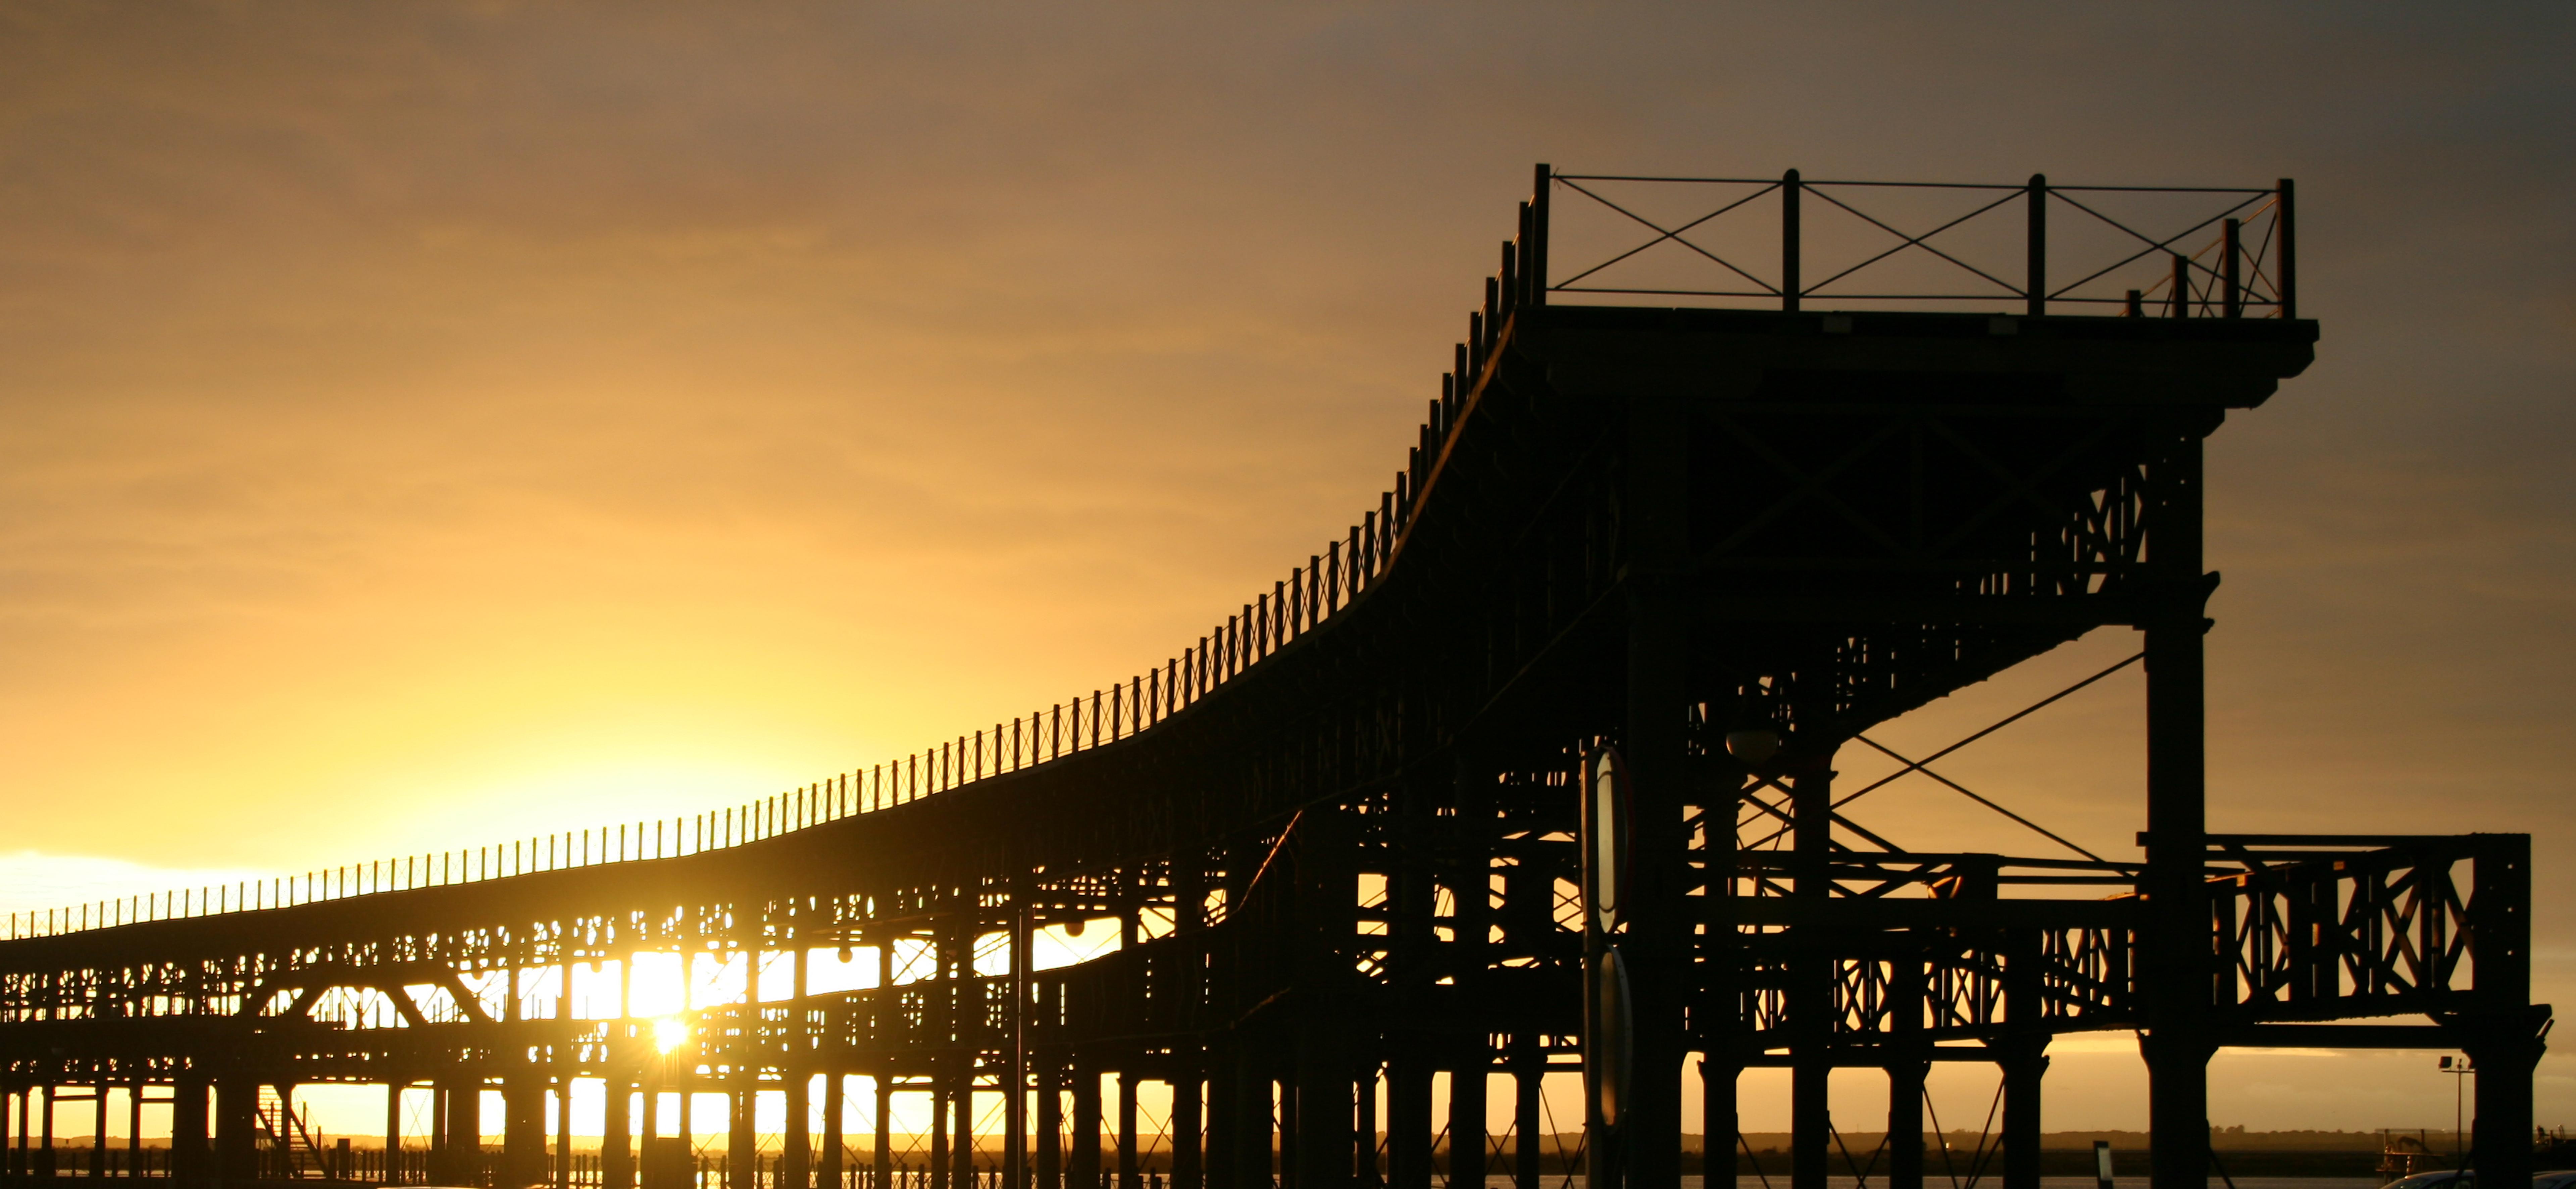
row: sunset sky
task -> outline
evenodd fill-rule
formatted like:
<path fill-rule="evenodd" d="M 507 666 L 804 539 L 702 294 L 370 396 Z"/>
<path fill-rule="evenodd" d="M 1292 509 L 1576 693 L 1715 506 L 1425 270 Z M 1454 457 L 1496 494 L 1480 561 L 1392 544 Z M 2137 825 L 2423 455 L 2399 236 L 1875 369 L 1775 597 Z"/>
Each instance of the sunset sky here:
<path fill-rule="evenodd" d="M 2302 310 L 2324 324 L 2317 365 L 2211 442 L 2211 819 L 2215 829 L 2533 833 L 2540 998 L 2576 1005 L 2576 731 L 2576 70 L 2576 12 L 2550 5 L 1298 5 L 57 4 L 0 2 L 0 903 L 3 911 L 721 807 L 894 756 L 1154 666 L 1351 523 L 1395 472 L 1538 160 L 1574 170 L 2153 184 L 2300 185 Z M 2143 810 L 2135 671 L 1944 763 L 1948 775 L 2097 849 L 2126 854 Z M 2214 1121 L 2263 1127 L 2449 1126 L 2452 1088 L 2429 1056 L 2225 1054 L 2213 1067 Z M 1926 751 L 2135 649 L 2106 632 L 1884 733 Z M 2125 1038 L 2060 1046 L 2048 1127 L 2142 1127 L 2142 1073 Z M 1908 837 L 2038 851 L 1934 785 L 1876 793 L 1861 820 Z M 2541 1121 L 2576 1125 L 2576 1060 L 2541 1067 Z M 1778 1127 L 1787 1112 L 1747 1100 L 1747 1128 Z"/>

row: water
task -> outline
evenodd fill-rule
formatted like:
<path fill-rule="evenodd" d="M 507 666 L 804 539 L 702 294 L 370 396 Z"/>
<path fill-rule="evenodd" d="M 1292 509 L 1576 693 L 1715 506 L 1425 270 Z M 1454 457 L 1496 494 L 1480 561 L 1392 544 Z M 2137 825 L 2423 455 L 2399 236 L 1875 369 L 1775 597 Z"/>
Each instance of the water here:
<path fill-rule="evenodd" d="M 2236 1177 L 2232 1189 L 2379 1189 L 2381 1182 L 2374 1176 L 2355 1177 Z M 2054 1176 L 2041 1178 L 2042 1189 L 2096 1189 L 2097 1179 L 2087 1176 Z M 1739 1176 L 1733 1189 L 1789 1189 L 1786 1175 L 1773 1175 L 1766 1180 L 1753 1176 Z M 1557 1174 L 1541 1178 L 1541 1189 L 1583 1189 L 1583 1176 Z M 1926 1171 L 1924 1189 L 1953 1189 L 1953 1183 L 1936 1168 Z M 1864 1189 L 1861 1181 L 1850 1176 L 1828 1176 L 1828 1189 Z M 2150 1180 L 2143 1176 L 2115 1178 L 2115 1189 L 2147 1189 Z M 1510 1176 L 1488 1176 L 1483 1189 L 1512 1189 L 1516 1182 Z M 1976 1189 L 2000 1189 L 2001 1178 L 1991 1172 L 1975 1184 Z M 1705 1189 L 1702 1176 L 1680 1177 L 1684 1189 Z M 2228 1189 L 2229 1183 L 2213 1176 L 2209 1182 L 2212 1189 Z M 1873 1176 L 1867 1184 L 1883 1189 L 1885 1178 Z M 1969 1189 L 1971 1183 L 1963 1177 L 1956 1184 L 1956 1189 Z"/>

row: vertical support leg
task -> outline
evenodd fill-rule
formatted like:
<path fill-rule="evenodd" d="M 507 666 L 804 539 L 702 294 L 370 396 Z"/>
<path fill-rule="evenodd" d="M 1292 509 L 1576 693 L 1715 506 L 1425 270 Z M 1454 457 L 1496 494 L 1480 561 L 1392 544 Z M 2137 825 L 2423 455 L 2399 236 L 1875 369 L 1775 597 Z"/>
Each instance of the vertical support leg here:
<path fill-rule="evenodd" d="M 974 1074 L 970 1058 L 961 1062 L 953 1097 L 955 1117 L 951 1152 L 954 1165 L 951 1184 L 962 1189 L 980 1189 L 977 1177 L 977 1141 L 975 1129 Z"/>
<path fill-rule="evenodd" d="M 1709 1184 L 1733 1184 L 1740 1133 L 1739 1096 L 1738 1084 L 1741 1071 L 1730 1048 L 1705 1054 L 1701 1069 L 1703 1092 L 1703 1174 Z"/>
<path fill-rule="evenodd" d="M 1308 1024 L 1301 1039 L 1295 1092 L 1297 1101 L 1295 1134 L 1297 1189 L 1350 1189 L 1355 1138 L 1353 1088 L 1347 1053 L 1333 1030 Z"/>
<path fill-rule="evenodd" d="M 1071 1183 L 1067 1189 L 1102 1189 L 1101 1163 L 1102 1143 L 1101 1077 L 1098 1069 L 1088 1058 L 1078 1056 L 1073 1065 L 1072 1093 L 1074 1114 L 1068 1168 Z"/>
<path fill-rule="evenodd" d="M 893 1062 L 889 1059 L 880 1065 L 873 1080 L 874 1100 L 872 1167 L 874 1189 L 894 1189 L 891 1144 L 891 1111 L 894 1077 Z"/>
<path fill-rule="evenodd" d="M 1829 1104 L 1830 1056 L 1824 1049 L 1831 1037 L 1835 989 L 1831 958 L 1801 957 L 1790 961 L 1789 1013 L 1792 1036 L 1792 1182 L 1795 1189 L 1826 1189 L 1832 1128 Z M 1830 755 L 1807 756 L 1792 781 L 1794 895 L 1799 899 L 1820 904 L 1831 896 L 1827 870 L 1830 841 L 1831 776 Z"/>
<path fill-rule="evenodd" d="M 1828 1092 L 1831 1068 L 1819 1059 L 1800 1059 L 1792 1065 L 1791 1109 L 1792 1189 L 1825 1189 L 1829 1173 L 1831 1123 Z"/>
<path fill-rule="evenodd" d="M 810 1177 L 812 1152 L 812 1139 L 810 1121 L 810 1073 L 791 1068 L 783 1077 L 785 1128 L 779 1171 L 780 1185 L 772 1189 L 812 1189 Z"/>
<path fill-rule="evenodd" d="M 1234 1189 L 1239 1179 L 1234 1165 L 1240 1133 L 1240 1110 L 1235 1099 L 1238 1092 L 1235 1047 L 1231 1038 L 1220 1036 L 1206 1048 L 1205 1078 L 1207 1131 L 1204 1146 L 1203 1182 L 1207 1189 Z"/>
<path fill-rule="evenodd" d="M 238 1075 L 221 1080 L 217 1085 L 215 1130 L 216 1175 L 226 1181 L 254 1179 L 258 1176 L 256 1142 L 256 1112 L 257 1084 L 250 1077 Z"/>
<path fill-rule="evenodd" d="M 1887 1189 L 1922 1189 L 1924 1169 L 1924 1091 L 1928 1062 L 1907 1058 L 1892 1062 L 1887 1069 L 1889 1084 Z"/>
<path fill-rule="evenodd" d="M 599 1152 L 600 1178 L 601 1189 L 635 1189 L 634 1145 L 632 1139 L 631 1105 L 634 1088 L 624 1075 L 614 1075 L 604 1081 L 605 1097 L 603 1131 Z"/>
<path fill-rule="evenodd" d="M 2530 842 L 2526 835 L 2478 835 L 2475 843 L 2472 897 L 2476 924 L 2477 992 L 2488 1004 L 2461 1043 L 2475 1063 L 2475 1120 L 2472 1131 L 2478 1180 L 2489 1185 L 2521 1186 L 2531 1178 L 2533 1154 L 2533 1073 L 2545 1047 L 2542 1037 L 2549 1018 L 2549 1008 L 2530 1005 Z"/>
<path fill-rule="evenodd" d="M 932 1127 L 930 1162 L 931 1166 L 930 1189 L 952 1189 L 950 1140 L 951 1106 L 950 1077 L 943 1065 L 931 1078 Z"/>
<path fill-rule="evenodd" d="M 1274 1131 L 1273 1084 L 1262 1061 L 1246 1045 L 1236 1048 L 1234 1063 L 1235 1088 L 1232 1097 L 1236 1121 L 1228 1148 L 1234 1178 L 1219 1189 L 1267 1189 L 1272 1185 L 1277 1141 Z"/>
<path fill-rule="evenodd" d="M 1379 1085 L 1378 1070 L 1373 1062 L 1363 1061 L 1358 1072 L 1355 1087 L 1356 1096 L 1355 1148 L 1352 1154 L 1355 1183 L 1363 1189 L 1380 1189 L 1377 1155 L 1377 1137 L 1379 1126 L 1377 1105 Z"/>
<path fill-rule="evenodd" d="M 1062 1134 L 1063 1130 L 1062 1097 L 1064 1081 L 1060 1059 L 1054 1053 L 1041 1053 L 1035 1060 L 1037 1087 L 1034 1159 L 1036 1182 L 1034 1189 L 1065 1189 Z"/>
<path fill-rule="evenodd" d="M 1202 1066 L 1198 1048 L 1195 1044 L 1175 1045 L 1172 1055 L 1170 1143 L 1171 1163 L 1171 1189 L 1204 1189 L 1201 1159 L 1203 1133 Z"/>
<path fill-rule="evenodd" d="M 571 1126 L 572 1100 L 575 1079 L 568 1075 L 559 1079 L 556 1100 L 555 1150 L 553 1156 L 554 1183 L 557 1189 L 570 1189 L 573 1182 L 574 1155 Z"/>
<path fill-rule="evenodd" d="M 546 1182 L 546 1134 L 544 1124 L 545 1081 L 532 1070 L 521 1070 L 503 1081 L 503 1182 L 514 1188 Z"/>
<path fill-rule="evenodd" d="M 175 1081 L 172 1093 L 171 1176 L 182 1189 L 197 1189 L 211 1181 L 214 1173 L 208 1141 L 208 1084 L 200 1078 L 182 1078 Z M 29 1094 L 21 1092 L 20 1142 L 23 1156 L 26 1137 L 26 1121 L 24 1113 Z"/>
<path fill-rule="evenodd" d="M 1458 1022 L 1450 1066 L 1447 1168 L 1452 1186 L 1481 1186 L 1487 1165 L 1487 1076 L 1491 1062 L 1489 1019 L 1483 997 L 1491 958 L 1492 908 L 1491 873 L 1494 815 L 1491 793 L 1493 775 L 1467 755 L 1457 758 L 1454 787 L 1457 868 L 1452 875 L 1455 922 L 1454 977 L 1465 1018 Z"/>
<path fill-rule="evenodd" d="M 756 1133 L 752 1122 L 756 1106 L 757 1084 L 745 1077 L 727 1089 L 727 1134 L 724 1182 L 726 1189 L 759 1189 L 756 1174 Z"/>
<path fill-rule="evenodd" d="M 1929 1062 L 1922 1046 L 1928 978 L 1924 954 L 1908 950 L 1896 956 L 1890 990 L 1892 1025 L 1891 1060 L 1886 1068 L 1889 1085 L 1887 1136 L 1889 1189 L 1922 1189 L 1923 1159 L 1924 1088 Z"/>
<path fill-rule="evenodd" d="M 1304 1183 L 1300 1173 L 1300 1129 L 1298 1117 L 1299 1099 L 1295 1072 L 1290 1070 L 1276 1082 L 1278 1183 L 1285 1189 L 1299 1189 Z"/>
<path fill-rule="evenodd" d="M 2150 920 L 2143 939 L 2150 979 L 2143 1004 L 2148 1025 L 2140 1047 L 2149 1069 L 2150 1142 L 2153 1189 L 2205 1189 L 2208 1164 L 2206 1064 L 2213 1048 L 2207 1024 L 2212 998 L 2212 933 L 2202 872 L 2206 845 L 2204 661 L 2204 604 L 2209 588 L 2202 575 L 2202 447 L 2198 425 L 2177 425 L 2169 458 L 2150 469 L 2149 530 L 2158 606 L 2145 626 L 2147 759 L 2147 877 Z"/>
<path fill-rule="evenodd" d="M 403 1138 L 401 1114 L 403 1082 L 393 1081 L 385 1085 L 385 1108 L 383 1136 L 384 1169 L 383 1184 L 390 1185 L 401 1183 L 397 1174 Z M 174 1169 L 176 1146 L 174 1130 Z"/>
<path fill-rule="evenodd" d="M 1117 1183 L 1120 1189 L 1143 1189 L 1139 1164 L 1138 1133 L 1137 1073 L 1132 1069 L 1121 1069 L 1117 1079 Z"/>
<path fill-rule="evenodd" d="M 1524 1031 L 1513 1036 L 1511 1061 L 1514 1087 L 1514 1145 L 1513 1173 L 1515 1189 L 1539 1189 L 1545 1156 L 1542 1147 L 1545 1136 L 1543 1085 L 1545 1057 L 1536 1034 Z"/>
<path fill-rule="evenodd" d="M 2003 1167 L 2003 1189 L 2040 1189 L 2041 1100 L 2043 1077 L 2048 1061 L 2043 1051 L 2045 1037 L 2008 1041 L 2009 1051 L 2001 1063 L 2003 1079 L 2002 1129 Z"/>
<path fill-rule="evenodd" d="M 451 1093 L 446 1119 L 450 1130 L 448 1151 L 462 1179 L 454 1183 L 465 1185 L 485 1185 L 488 1180 L 488 1170 L 482 1146 L 483 1124 L 483 1083 L 478 1079 L 469 1079 L 456 1084 Z"/>
<path fill-rule="evenodd" d="M 2533 1170 L 2533 1074 L 2544 1046 L 2521 1029 L 2522 1035 L 2504 1035 L 2466 1045 L 2474 1063 L 2474 1114 L 2471 1126 L 2473 1162 L 2480 1183 L 2520 1186 L 2530 1183 Z"/>
<path fill-rule="evenodd" d="M 1628 964 L 1634 1013 L 1632 1092 L 1610 1137 L 1616 1146 L 1606 1162 L 1616 1180 L 1640 1189 L 1677 1189 L 1682 1138 L 1681 1084 L 1687 1044 L 1684 988 L 1692 983 L 1688 945 L 1686 803 L 1691 800 L 1686 659 L 1692 650 L 1683 584 L 1689 563 L 1688 410 L 1676 401 L 1638 399 L 1629 403 L 1626 439 L 1627 475 L 1622 508 L 1629 567 L 1626 709 L 1622 745 L 1631 778 L 1630 921 L 1620 947 Z"/>
<path fill-rule="evenodd" d="M 824 1133 L 816 1179 L 818 1189 L 845 1189 L 845 1115 L 847 1084 L 843 1073 L 835 1069 L 823 1075 L 822 1083 L 824 1096 L 823 1111 Z"/>
<path fill-rule="evenodd" d="M 1418 1041 L 1402 1045 L 1389 1065 L 1387 1123 L 1388 1172 L 1391 1189 L 1430 1189 L 1432 1182 L 1431 1145 L 1433 1137 L 1432 1118 L 1432 1072 L 1419 1051 Z"/>

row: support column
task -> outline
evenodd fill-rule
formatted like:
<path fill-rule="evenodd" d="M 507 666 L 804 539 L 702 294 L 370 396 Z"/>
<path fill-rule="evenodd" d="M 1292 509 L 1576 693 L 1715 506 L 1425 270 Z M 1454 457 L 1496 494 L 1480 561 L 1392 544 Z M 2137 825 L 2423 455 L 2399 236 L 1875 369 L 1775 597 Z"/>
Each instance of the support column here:
<path fill-rule="evenodd" d="M 1233 1105 L 1236 1121 L 1228 1148 L 1233 1178 L 1218 1189 L 1267 1189 L 1272 1185 L 1277 1142 L 1273 1122 L 1274 1086 L 1255 1042 L 1235 1045 Z"/>
<path fill-rule="evenodd" d="M 635 1171 L 633 1157 L 631 1106 L 634 1087 L 624 1075 L 606 1078 L 603 1133 L 599 1156 L 602 1189 L 635 1189 Z"/>
<path fill-rule="evenodd" d="M 1515 1189 L 1539 1189 L 1545 1155 L 1543 1149 L 1545 1136 L 1543 1085 L 1545 1055 L 1535 1033 L 1525 1031 L 1514 1035 L 1510 1059 L 1514 1088 L 1514 1148 L 1513 1173 Z"/>
<path fill-rule="evenodd" d="M 1101 1189 L 1102 1114 L 1101 1109 L 1100 1071 L 1087 1055 L 1077 1055 L 1073 1063 L 1072 1095 L 1073 1101 L 1073 1124 L 1067 1169 L 1070 1182 L 1068 1189 Z"/>
<path fill-rule="evenodd" d="M 1179 1044 L 1174 1047 L 1171 1059 L 1171 1121 L 1169 1130 L 1171 1147 L 1171 1189 L 1204 1189 L 1201 1162 L 1202 1124 L 1202 1066 L 1195 1044 Z"/>
<path fill-rule="evenodd" d="M 1400 1044 L 1388 1067 L 1387 1117 L 1388 1181 L 1391 1189 L 1429 1189 L 1433 1182 L 1431 1147 L 1433 1137 L 1432 1070 L 1421 1054 L 1418 1040 Z"/>
<path fill-rule="evenodd" d="M 501 1182 L 513 1188 L 546 1181 L 546 1134 L 544 1124 L 545 1081 L 532 1070 L 520 1070 L 503 1081 L 503 1145 Z"/>
<path fill-rule="evenodd" d="M 1285 1189 L 1296 1189 L 1303 1184 L 1299 1170 L 1300 1153 L 1297 1082 L 1292 1064 L 1276 1082 L 1278 1184 Z"/>
<path fill-rule="evenodd" d="M 952 1149 L 953 1173 L 951 1183 L 957 1189 L 979 1189 L 976 1174 L 977 1143 L 975 1129 L 973 1056 L 961 1057 L 952 1099 L 954 1115 Z"/>
<path fill-rule="evenodd" d="M 726 1163 L 723 1183 L 727 1189 L 757 1189 L 757 1138 L 753 1122 L 758 1083 L 747 1074 L 738 1074 L 726 1092 L 728 1109 L 727 1122 Z"/>
<path fill-rule="evenodd" d="M 1628 410 L 1623 528 L 1629 573 L 1626 702 L 1622 747 L 1631 782 L 1629 908 L 1625 936 L 1616 942 L 1627 962 L 1634 1015 L 1632 1092 L 1611 1135 L 1613 1182 L 1589 1189 L 1677 1189 L 1682 1136 L 1681 1081 L 1688 1043 L 1684 987 L 1691 985 L 1690 921 L 1687 915 L 1688 841 L 1685 826 L 1689 787 L 1687 659 L 1692 651 L 1683 583 L 1689 567 L 1688 409 L 1677 401 L 1634 399 Z"/>
<path fill-rule="evenodd" d="M 891 1145 L 891 1111 L 894 1080 L 893 1060 L 889 1058 L 882 1063 L 874 1080 L 874 1127 L 872 1161 L 872 1182 L 875 1189 L 894 1189 L 894 1175 Z"/>
<path fill-rule="evenodd" d="M 1487 1075 L 1491 1063 L 1490 1040 L 1491 1023 L 1485 999 L 1492 933 L 1491 861 L 1495 816 L 1491 799 L 1492 775 L 1469 756 L 1455 759 L 1453 794 L 1457 811 L 1455 849 L 1458 867 L 1452 874 L 1455 928 L 1453 975 L 1463 1018 L 1456 1022 L 1451 1059 L 1447 1165 L 1451 1185 L 1481 1186 L 1486 1164 Z"/>
<path fill-rule="evenodd" d="M 219 1080 L 216 1088 L 215 1125 L 216 1175 L 226 1181 L 249 1180 L 258 1178 L 256 1138 L 257 1082 L 249 1076 L 237 1075 Z"/>
<path fill-rule="evenodd" d="M 568 1074 L 557 1079 L 555 1136 L 556 1140 L 552 1161 L 555 1189 L 571 1189 L 573 1178 L 573 1140 L 571 1124 L 571 1100 L 575 1079 Z"/>
<path fill-rule="evenodd" d="M 2044 1054 L 2045 1035 L 2031 1038 L 2017 1037 L 2005 1041 L 2006 1051 L 2000 1062 L 2003 1082 L 2002 1125 L 2003 1189 L 2040 1189 L 2041 1100 L 2043 1076 L 2049 1061 Z"/>
<path fill-rule="evenodd" d="M 1831 1068 L 1830 1044 L 1835 991 L 1830 960 L 1819 956 L 1793 958 L 1789 964 L 1789 1025 L 1792 1033 L 1791 1144 L 1793 1189 L 1826 1189 L 1832 1129 L 1828 1090 Z M 1830 753 L 1805 756 L 1791 780 L 1794 894 L 1799 900 L 1820 903 L 1831 897 L 1827 874 L 1830 840 L 1831 784 Z"/>
<path fill-rule="evenodd" d="M 1363 1189 L 1379 1189 L 1376 1137 L 1379 1129 L 1377 1103 L 1379 1077 L 1374 1062 L 1363 1060 L 1358 1071 L 1355 1087 L 1356 1096 L 1355 1145 L 1352 1155 L 1354 1181 Z"/>
<path fill-rule="evenodd" d="M 782 1089 L 786 1118 L 779 1172 L 780 1185 L 771 1189 L 812 1189 L 811 1180 L 812 1139 L 810 1123 L 810 1074 L 801 1068 L 791 1068 L 784 1073 Z"/>
<path fill-rule="evenodd" d="M 1131 1068 L 1120 1072 L 1117 1079 L 1117 1183 L 1120 1189 L 1143 1189 L 1138 1160 L 1138 1110 L 1136 1088 L 1137 1076 Z"/>
<path fill-rule="evenodd" d="M 1203 1146 L 1203 1176 L 1206 1189 L 1234 1189 L 1240 1179 L 1236 1166 L 1240 1144 L 1241 1110 L 1237 1104 L 1238 1080 L 1235 1038 L 1221 1034 L 1207 1047 L 1205 1069 L 1207 1130 Z"/>
<path fill-rule="evenodd" d="M 2147 771 L 2147 873 L 2144 882 L 2149 911 L 2142 956 L 2149 971 L 2141 1051 L 2149 1070 L 2150 1145 L 2153 1189 L 2207 1189 L 2208 1149 L 2206 1066 L 2213 1049 L 2208 1020 L 2212 990 L 2212 934 L 2202 875 L 2206 848 L 2204 661 L 2205 601 L 2211 585 L 2202 576 L 2202 446 L 2199 425 L 2176 425 L 2171 457 L 2150 469 L 2149 550 L 2157 608 L 2145 622 Z"/>
<path fill-rule="evenodd" d="M 1887 1136 L 1888 1164 L 1887 1189 L 1923 1189 L 1923 1164 L 1924 1086 L 1930 1065 L 1923 1040 L 1927 991 L 1926 954 L 1910 949 L 1897 956 L 1890 988 L 1892 1021 L 1889 1063 L 1886 1068 L 1889 1084 Z"/>
<path fill-rule="evenodd" d="M 1356 825 L 1341 805 L 1309 805 L 1295 828 L 1303 835 L 1294 856 L 1296 951 L 1294 986 L 1303 1000 L 1298 1006 L 1295 1074 L 1297 1107 L 1294 1143 L 1297 1157 L 1295 1189 L 1350 1189 L 1356 1137 L 1353 1092 L 1354 1057 L 1350 1046 L 1354 1003 L 1350 1003 L 1348 948 L 1356 927 L 1357 873 L 1350 865 Z"/>
<path fill-rule="evenodd" d="M 203 1078 L 183 1077 L 175 1080 L 172 1091 L 171 1176 L 184 1189 L 193 1189 L 211 1181 L 214 1171 L 209 1144 L 208 1084 Z M 25 1119 L 22 1113 L 20 1138 L 22 1151 L 25 1143 Z M 22 1093 L 22 1112 L 26 1101 L 31 1095 Z"/>
<path fill-rule="evenodd" d="M 1739 1091 L 1738 1084 L 1742 1068 L 1732 1061 L 1732 1048 L 1728 1048 L 1706 1054 L 1701 1066 L 1703 1094 L 1703 1168 L 1705 1177 L 1718 1178 L 1713 1184 L 1732 1185 L 1740 1134 Z"/>
<path fill-rule="evenodd" d="M 1062 1095 L 1065 1081 L 1060 1056 L 1050 1052 L 1039 1055 L 1035 1063 L 1037 1086 L 1036 1111 L 1036 1139 L 1034 1149 L 1035 1189 L 1066 1189 L 1062 1139 L 1063 1129 Z"/>
<path fill-rule="evenodd" d="M 485 1161 L 481 1146 L 483 1085 L 480 1079 L 462 1079 L 450 1084 L 445 1096 L 447 1101 L 443 1119 L 446 1129 L 445 1153 L 448 1166 L 443 1183 L 455 1185 L 482 1185 L 486 1183 Z"/>
<path fill-rule="evenodd" d="M 822 1083 L 824 1090 L 824 1134 L 816 1178 L 817 1189 L 845 1189 L 845 1103 L 847 1088 L 845 1075 L 835 1070 L 824 1075 Z"/>
<path fill-rule="evenodd" d="M 1006 1189 L 1026 1189 L 1030 1182 L 1029 1124 L 1030 1048 L 1035 1039 L 1029 1012 L 1032 930 L 1025 873 L 1017 881 L 1009 908 L 1008 971 L 1012 1006 L 1008 1019 L 1007 1054 L 1001 1082 L 1005 1088 L 1003 1182 Z"/>
<path fill-rule="evenodd" d="M 2475 1113 L 2472 1134 L 2478 1179 L 2487 1185 L 2522 1186 L 2532 1177 L 2533 1072 L 2546 1047 L 2542 1037 L 2549 1021 L 2549 1008 L 2530 1005 L 2530 843 L 2528 835 L 2474 835 L 2473 888 L 2477 992 L 2487 1009 L 2451 1022 L 2474 1065 Z"/>

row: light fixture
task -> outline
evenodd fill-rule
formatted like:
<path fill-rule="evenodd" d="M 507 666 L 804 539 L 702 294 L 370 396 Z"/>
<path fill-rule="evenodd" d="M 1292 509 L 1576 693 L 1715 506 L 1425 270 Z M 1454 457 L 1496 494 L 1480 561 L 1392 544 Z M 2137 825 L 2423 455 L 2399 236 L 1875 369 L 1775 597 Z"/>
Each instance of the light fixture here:
<path fill-rule="evenodd" d="M 1729 755 L 1750 767 L 1759 768 L 1776 756 L 1781 748 L 1781 740 L 1777 732 L 1766 726 L 1749 726 L 1728 731 L 1724 737 L 1724 746 Z"/>

